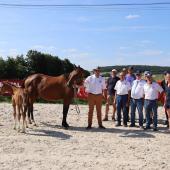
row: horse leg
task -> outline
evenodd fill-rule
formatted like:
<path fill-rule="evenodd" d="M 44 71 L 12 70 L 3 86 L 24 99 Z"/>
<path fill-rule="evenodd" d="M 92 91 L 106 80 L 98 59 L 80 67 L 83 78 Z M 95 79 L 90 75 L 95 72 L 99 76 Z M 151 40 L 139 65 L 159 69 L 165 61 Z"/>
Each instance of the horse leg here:
<path fill-rule="evenodd" d="M 31 119 L 33 123 L 34 126 L 36 126 L 35 119 L 34 121 L 33 108 L 33 102 L 30 107 L 32 107 L 30 109 Z"/>
<path fill-rule="evenodd" d="M 22 128 L 22 132 L 25 133 L 25 121 L 26 115 L 24 111 L 22 106 L 20 107 L 21 109 L 22 117 L 23 121 Z"/>
<path fill-rule="evenodd" d="M 13 104 L 13 108 L 14 114 L 13 112 L 14 120 L 14 128 L 12 129 L 16 130 L 16 120 L 17 122 L 16 117 L 16 106 L 17 105 Z"/>
<path fill-rule="evenodd" d="M 67 104 L 63 104 L 63 116 L 62 125 L 64 128 L 68 128 L 70 126 L 66 123 L 68 122 L 66 121 L 69 107 L 69 104 L 65 105 Z"/>
<path fill-rule="evenodd" d="M 28 128 L 28 123 L 26 119 L 26 113 L 28 112 L 28 108 L 27 105 L 24 105 L 24 109 L 23 113 L 25 116 L 25 120 L 26 128 Z"/>
<path fill-rule="evenodd" d="M 21 115 L 20 110 L 20 106 L 17 106 L 18 116 L 17 114 L 18 118 L 18 133 L 20 130 L 20 121 Z"/>
<path fill-rule="evenodd" d="M 32 124 L 30 116 L 31 111 L 31 107 L 29 103 L 28 108 L 28 116 L 27 114 L 28 118 L 28 123 L 31 124 Z"/>

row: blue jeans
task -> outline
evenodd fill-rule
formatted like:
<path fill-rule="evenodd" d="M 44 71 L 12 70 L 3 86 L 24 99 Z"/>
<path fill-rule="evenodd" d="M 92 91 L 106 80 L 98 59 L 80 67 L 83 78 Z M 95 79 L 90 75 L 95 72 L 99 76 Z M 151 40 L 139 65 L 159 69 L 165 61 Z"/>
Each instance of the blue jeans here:
<path fill-rule="evenodd" d="M 116 102 L 117 116 L 117 120 L 120 125 L 121 123 L 121 109 L 123 112 L 123 124 L 127 125 L 128 117 L 126 106 L 126 104 L 128 100 L 128 95 L 117 95 L 116 98 Z"/>
<path fill-rule="evenodd" d="M 139 126 L 143 126 L 143 99 L 142 98 L 140 99 L 134 99 L 132 98 L 130 102 L 131 108 L 131 125 L 135 125 L 135 116 L 136 108 L 137 108 L 139 116 Z"/>
<path fill-rule="evenodd" d="M 146 127 L 149 128 L 150 126 L 150 113 L 153 112 L 153 124 L 156 129 L 157 126 L 157 121 L 158 123 L 157 116 L 158 116 L 157 111 L 158 105 L 157 104 L 157 100 L 149 100 L 145 99 L 144 105 L 145 109 L 146 119 Z"/>

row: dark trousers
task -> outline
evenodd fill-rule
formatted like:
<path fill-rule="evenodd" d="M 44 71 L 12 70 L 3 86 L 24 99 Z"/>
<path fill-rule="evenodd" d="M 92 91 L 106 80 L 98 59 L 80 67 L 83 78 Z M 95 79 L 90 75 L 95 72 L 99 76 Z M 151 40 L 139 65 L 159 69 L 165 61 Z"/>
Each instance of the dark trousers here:
<path fill-rule="evenodd" d="M 126 125 L 127 125 L 128 117 L 126 106 L 128 99 L 128 95 L 117 95 L 116 99 L 116 103 L 117 115 L 117 120 L 120 125 L 121 123 L 121 109 L 123 112 L 123 124 Z"/>
<path fill-rule="evenodd" d="M 150 127 L 151 122 L 150 121 L 150 114 L 152 111 L 153 115 L 153 123 L 154 127 L 157 127 L 157 122 L 158 122 L 157 118 L 158 114 L 157 111 L 158 105 L 157 104 L 157 100 L 149 100 L 145 99 L 144 105 L 146 117 L 146 127 Z"/>
<path fill-rule="evenodd" d="M 135 116 L 136 108 L 137 108 L 139 116 L 139 126 L 143 126 L 143 99 L 142 98 L 140 99 L 134 99 L 132 98 L 130 102 L 131 108 L 131 124 L 134 125 L 135 125 Z"/>

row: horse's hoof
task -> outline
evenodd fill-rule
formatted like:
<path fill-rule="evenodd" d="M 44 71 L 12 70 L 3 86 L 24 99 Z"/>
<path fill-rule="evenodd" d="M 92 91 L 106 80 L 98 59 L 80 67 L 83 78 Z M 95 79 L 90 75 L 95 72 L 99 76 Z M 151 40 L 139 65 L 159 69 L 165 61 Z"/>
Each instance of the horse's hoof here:
<path fill-rule="evenodd" d="M 16 130 L 16 127 L 13 127 L 14 130 Z"/>
<path fill-rule="evenodd" d="M 22 130 L 21 133 L 26 133 L 25 130 Z"/>
<path fill-rule="evenodd" d="M 66 129 L 70 128 L 69 127 L 69 125 L 65 122 L 61 124 L 63 125 L 62 126 Z"/>
<path fill-rule="evenodd" d="M 32 125 L 37 127 L 37 124 L 36 123 L 32 123 L 34 124 Z"/>
<path fill-rule="evenodd" d="M 29 120 L 28 123 L 31 124 L 32 124 L 31 120 Z"/>

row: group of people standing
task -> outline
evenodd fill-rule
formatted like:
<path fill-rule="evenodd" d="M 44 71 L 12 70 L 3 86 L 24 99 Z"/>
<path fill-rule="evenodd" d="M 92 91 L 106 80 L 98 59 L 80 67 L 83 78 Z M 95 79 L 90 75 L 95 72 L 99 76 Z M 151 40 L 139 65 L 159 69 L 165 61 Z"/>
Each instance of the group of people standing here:
<path fill-rule="evenodd" d="M 133 67 L 125 68 L 120 71 L 119 76 L 117 70 L 113 69 L 111 72 L 111 76 L 105 82 L 105 78 L 101 76 L 99 66 L 93 70 L 94 74 L 86 78 L 84 84 L 86 91 L 88 94 L 88 103 L 89 107 L 88 118 L 88 124 L 87 129 L 92 129 L 92 121 L 94 108 L 96 105 L 97 116 L 99 127 L 105 129 L 105 128 L 102 124 L 102 104 L 103 98 L 106 102 L 105 115 L 103 121 L 108 121 L 108 116 L 110 103 L 113 107 L 113 111 L 112 120 L 116 121 L 115 126 L 121 126 L 123 120 L 123 126 L 126 127 L 128 126 L 128 121 L 130 121 L 129 127 L 135 127 L 136 118 L 135 120 L 136 112 L 137 107 L 139 118 L 139 125 L 140 129 L 146 130 L 151 128 L 152 121 L 153 123 L 153 130 L 157 132 L 158 116 L 158 111 L 157 113 L 158 105 L 158 96 L 165 95 L 164 106 L 167 120 L 166 121 L 167 127 L 169 127 L 170 117 L 170 72 L 165 72 L 164 75 L 165 78 L 160 85 L 155 81 L 153 80 L 151 71 L 144 71 L 144 79 L 142 79 L 142 72 L 139 70 L 136 71 L 134 75 L 133 71 Z M 146 126 L 143 125 L 146 120 Z"/>

